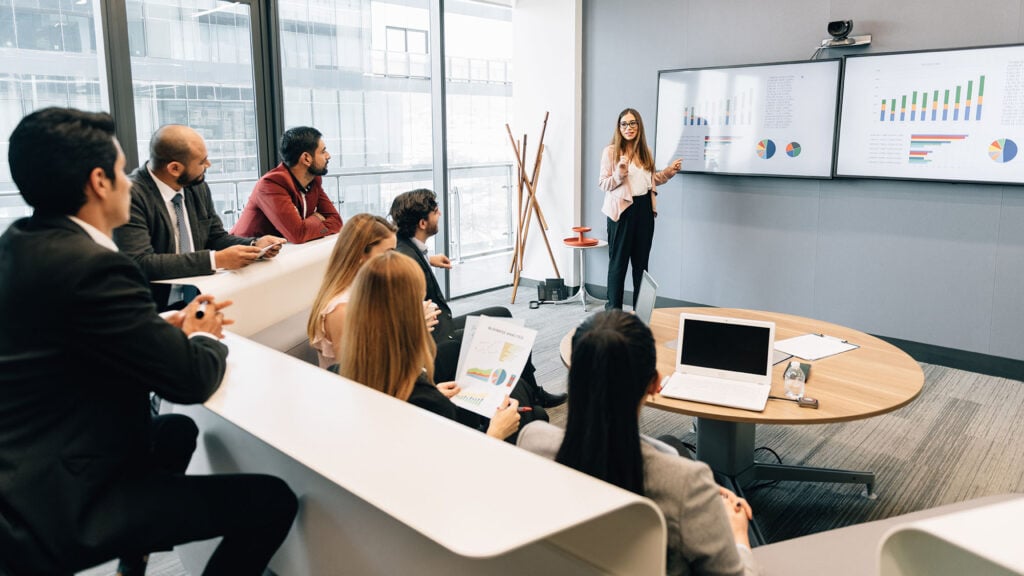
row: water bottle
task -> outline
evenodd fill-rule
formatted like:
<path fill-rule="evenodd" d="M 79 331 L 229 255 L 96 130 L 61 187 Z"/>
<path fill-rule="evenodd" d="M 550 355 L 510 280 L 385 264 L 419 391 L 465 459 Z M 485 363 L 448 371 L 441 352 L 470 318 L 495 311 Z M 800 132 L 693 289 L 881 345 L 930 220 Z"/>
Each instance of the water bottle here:
<path fill-rule="evenodd" d="M 787 398 L 795 400 L 803 397 L 805 389 L 805 378 L 804 373 L 800 366 L 800 362 L 793 360 L 784 374 L 784 391 Z"/>

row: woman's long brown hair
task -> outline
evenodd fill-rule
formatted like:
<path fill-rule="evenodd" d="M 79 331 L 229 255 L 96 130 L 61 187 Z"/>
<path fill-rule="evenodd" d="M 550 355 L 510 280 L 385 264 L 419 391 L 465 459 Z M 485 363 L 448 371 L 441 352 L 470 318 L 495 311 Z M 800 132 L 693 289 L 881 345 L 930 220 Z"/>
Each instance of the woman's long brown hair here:
<path fill-rule="evenodd" d="M 344 321 L 345 343 L 338 352 L 340 375 L 402 400 L 408 400 L 417 378 L 425 371 L 429 380 L 433 382 L 433 368 L 436 346 L 428 331 L 424 318 L 423 301 L 426 291 L 424 274 L 419 265 L 409 257 L 393 251 L 375 257 L 366 262 L 355 278 Z"/>
<path fill-rule="evenodd" d="M 349 218 L 343 226 L 333 250 L 319 291 L 313 303 L 310 317 L 307 323 L 307 335 L 311 342 L 315 336 L 321 313 L 328 302 L 350 286 L 363 263 L 367 253 L 377 244 L 396 233 L 396 227 L 382 217 L 366 213 L 362 213 Z"/>

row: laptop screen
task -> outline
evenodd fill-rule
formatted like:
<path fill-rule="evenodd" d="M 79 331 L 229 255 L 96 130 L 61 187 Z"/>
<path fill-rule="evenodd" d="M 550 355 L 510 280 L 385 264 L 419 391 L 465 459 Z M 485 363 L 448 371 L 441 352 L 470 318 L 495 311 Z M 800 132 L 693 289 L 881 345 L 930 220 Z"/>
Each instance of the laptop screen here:
<path fill-rule="evenodd" d="M 769 366 L 768 357 L 770 350 L 771 329 L 767 327 L 700 320 L 686 318 L 681 344 L 679 348 L 679 364 L 688 366 L 758 375 L 764 375 Z"/>
<path fill-rule="evenodd" d="M 649 325 L 655 306 L 658 285 L 647 271 L 644 271 L 636 305 L 634 311 L 637 317 L 646 324 Z"/>

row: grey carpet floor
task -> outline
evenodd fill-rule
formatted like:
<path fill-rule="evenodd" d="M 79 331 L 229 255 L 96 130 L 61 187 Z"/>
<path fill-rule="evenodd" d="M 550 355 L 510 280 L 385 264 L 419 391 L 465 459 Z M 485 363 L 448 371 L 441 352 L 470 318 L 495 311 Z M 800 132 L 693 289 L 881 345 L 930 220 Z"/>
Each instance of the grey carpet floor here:
<path fill-rule="evenodd" d="M 786 464 L 875 471 L 877 500 L 862 497 L 862 485 L 782 482 L 750 492 L 748 497 L 768 541 L 773 542 L 987 495 L 1024 491 L 1024 382 L 994 377 L 924 363 L 925 388 L 915 401 L 898 411 L 873 418 L 848 423 L 805 426 L 758 426 L 756 444 L 774 449 Z M 536 293 L 533 287 L 520 288 L 515 306 L 510 304 L 511 288 L 507 288 L 451 302 L 456 315 L 493 305 L 507 306 L 530 327 L 539 330 L 533 353 L 539 382 L 550 391 L 564 391 L 567 371 L 559 356 L 558 345 L 564 335 L 586 317 L 580 304 L 544 305 L 531 311 L 527 304 Z M 693 444 L 692 418 L 644 407 L 641 416 L 641 431 L 652 436 L 673 435 Z M 187 574 L 174 553 L 154 555 L 147 574 L 159 576 L 181 576 Z M 114 574 L 115 562 L 80 573 L 93 576 Z M 553 424 L 564 425 L 566 412 L 564 407 L 549 411 Z M 593 304 L 589 314 L 601 308 Z"/>

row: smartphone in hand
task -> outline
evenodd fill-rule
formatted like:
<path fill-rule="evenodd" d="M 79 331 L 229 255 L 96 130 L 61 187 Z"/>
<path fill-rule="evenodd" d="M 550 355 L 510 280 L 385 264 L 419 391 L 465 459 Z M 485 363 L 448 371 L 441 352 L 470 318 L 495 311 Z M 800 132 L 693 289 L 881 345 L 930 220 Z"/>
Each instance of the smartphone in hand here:
<path fill-rule="evenodd" d="M 277 246 L 281 246 L 288 242 L 281 242 L 279 243 L 271 244 L 264 247 L 260 249 L 257 258 L 259 260 L 264 260 L 268 251 L 273 248 Z"/>

